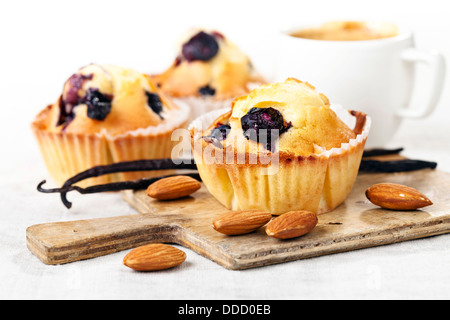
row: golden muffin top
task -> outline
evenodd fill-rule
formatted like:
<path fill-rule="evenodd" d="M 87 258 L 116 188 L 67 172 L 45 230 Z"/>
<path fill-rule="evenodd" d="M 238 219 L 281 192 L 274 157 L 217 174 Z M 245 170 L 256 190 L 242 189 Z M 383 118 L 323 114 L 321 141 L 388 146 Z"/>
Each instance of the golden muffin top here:
<path fill-rule="evenodd" d="M 92 64 L 82 68 L 68 79 L 64 85 L 63 91 L 57 102 L 51 106 L 51 111 L 44 128 L 54 132 L 60 132 L 80 134 L 95 134 L 102 133 L 115 136 L 131 131 L 152 126 L 157 126 L 166 122 L 174 117 L 173 112 L 179 109 L 173 105 L 156 90 L 149 77 L 136 71 L 116 66 Z"/>
<path fill-rule="evenodd" d="M 340 148 L 342 143 L 348 142 L 356 137 L 356 133 L 347 126 L 335 113 L 330 107 L 327 97 L 317 92 L 313 86 L 290 77 L 285 82 L 263 85 L 253 90 L 247 95 L 234 100 L 231 111 L 217 119 L 207 130 L 203 137 L 204 141 L 217 144 L 218 140 L 224 149 L 232 146 L 237 153 L 279 152 L 299 156 L 307 156 L 335 148 Z"/>
<path fill-rule="evenodd" d="M 393 37 L 398 35 L 398 29 L 395 25 L 387 23 L 372 23 L 360 21 L 333 21 L 325 23 L 319 27 L 301 30 L 292 33 L 291 35 L 296 37 L 309 39 L 335 41 L 351 41 L 372 40 Z"/>
<path fill-rule="evenodd" d="M 260 78 L 255 71 L 248 56 L 243 53 L 237 46 L 220 33 L 216 31 L 195 31 L 190 33 L 188 37 L 182 43 L 178 56 L 170 67 L 164 73 L 152 76 L 156 85 L 165 93 L 177 97 L 200 96 L 209 96 L 219 99 L 233 98 L 248 93 L 249 91 L 248 85 L 253 82 L 261 82 Z"/>

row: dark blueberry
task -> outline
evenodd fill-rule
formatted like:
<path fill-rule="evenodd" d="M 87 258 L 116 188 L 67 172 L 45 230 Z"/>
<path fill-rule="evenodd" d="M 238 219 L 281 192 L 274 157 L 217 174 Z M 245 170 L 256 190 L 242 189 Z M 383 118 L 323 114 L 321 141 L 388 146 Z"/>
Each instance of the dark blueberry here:
<path fill-rule="evenodd" d="M 189 62 L 199 60 L 203 61 L 207 61 L 215 57 L 219 50 L 219 46 L 214 36 L 213 36 L 202 31 L 197 34 L 191 38 L 188 42 L 183 45 L 182 50 L 183 57 Z"/>
<path fill-rule="evenodd" d="M 219 124 L 211 131 L 210 135 L 201 137 L 205 140 L 205 141 L 211 143 L 217 147 L 219 148 L 223 148 L 223 147 L 219 142 L 227 139 L 228 134 L 231 129 L 230 125 L 225 125 Z"/>
<path fill-rule="evenodd" d="M 103 95 L 98 89 L 90 88 L 86 91 L 86 96 L 82 100 L 87 106 L 87 116 L 92 119 L 102 121 L 107 117 L 111 110 L 111 105 L 112 97 L 109 95 Z"/>
<path fill-rule="evenodd" d="M 211 131 L 210 135 L 201 137 L 207 142 L 212 143 L 216 146 L 222 149 L 222 145 L 218 142 L 227 139 L 228 134 L 231 129 L 230 125 L 225 125 L 219 124 Z"/>
<path fill-rule="evenodd" d="M 231 129 L 230 125 L 220 125 L 216 127 L 216 128 L 212 130 L 210 135 L 208 136 L 215 139 L 219 141 L 222 141 L 226 139 L 228 135 L 228 134 Z"/>
<path fill-rule="evenodd" d="M 67 90 L 65 93 L 65 97 L 64 102 L 66 106 L 71 106 L 73 107 L 79 104 L 80 97 L 79 97 L 78 93 L 79 91 L 82 87 L 85 81 L 90 80 L 92 80 L 93 76 L 92 74 L 90 75 L 74 74 L 68 79 L 67 84 Z M 70 110 L 65 110 L 68 111 Z"/>
<path fill-rule="evenodd" d="M 148 103 L 149 106 L 153 111 L 154 112 L 159 115 L 161 119 L 165 119 L 161 116 L 161 114 L 163 110 L 163 104 L 160 98 L 157 94 L 153 93 L 146 92 Z"/>
<path fill-rule="evenodd" d="M 271 130 L 278 130 L 278 137 L 292 127 L 291 123 L 286 124 L 281 114 L 278 110 L 268 107 L 270 108 L 252 108 L 245 116 L 241 118 L 241 123 L 244 135 L 248 140 L 252 140 L 261 143 L 266 143 L 265 148 L 270 151 L 274 152 L 274 147 L 272 139 L 272 134 Z"/>
<path fill-rule="evenodd" d="M 61 125 L 67 122 L 68 116 L 67 112 L 66 111 L 66 106 L 63 99 L 63 96 L 61 95 L 58 101 L 59 113 L 59 117 L 58 119 L 57 126 Z"/>
<path fill-rule="evenodd" d="M 200 88 L 199 91 L 200 94 L 206 96 L 211 95 L 209 96 L 214 96 L 216 92 L 216 90 L 212 88 L 208 85 L 207 86 Z"/>
<path fill-rule="evenodd" d="M 86 80 L 92 80 L 93 76 L 92 74 L 90 75 L 74 74 L 67 80 L 65 88 L 66 90 L 64 96 L 60 96 L 59 103 L 60 113 L 57 125 L 65 124 L 65 128 L 74 118 L 73 108 L 81 103 L 82 98 L 80 98 L 78 94 L 83 85 Z"/>

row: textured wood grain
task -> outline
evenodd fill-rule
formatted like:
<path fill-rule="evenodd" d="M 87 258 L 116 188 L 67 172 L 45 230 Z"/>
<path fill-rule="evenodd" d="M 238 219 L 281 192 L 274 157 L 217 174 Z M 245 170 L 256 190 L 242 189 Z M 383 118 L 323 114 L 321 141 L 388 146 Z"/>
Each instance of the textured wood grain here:
<path fill-rule="evenodd" d="M 124 199 L 138 211 L 137 215 L 90 220 L 52 223 L 32 226 L 27 231 L 27 245 L 32 252 L 46 264 L 61 264 L 95 257 L 136 247 L 144 244 L 157 242 L 176 243 L 187 247 L 229 269 L 245 269 L 364 248 L 388 244 L 446 233 L 450 231 L 450 174 L 435 170 L 423 170 L 414 172 L 390 174 L 360 174 L 354 188 L 345 203 L 332 212 L 319 216 L 319 223 L 313 231 L 299 238 L 288 240 L 279 240 L 267 236 L 262 228 L 250 234 L 238 236 L 226 236 L 214 230 L 211 222 L 220 215 L 227 212 L 207 191 L 204 187 L 192 196 L 181 200 L 171 201 L 160 201 L 149 198 L 144 191 L 132 192 L 124 192 Z M 430 198 L 435 204 L 420 210 L 399 212 L 384 210 L 376 207 L 367 200 L 364 193 L 369 186 L 383 182 L 389 182 L 408 185 L 419 190 Z"/>

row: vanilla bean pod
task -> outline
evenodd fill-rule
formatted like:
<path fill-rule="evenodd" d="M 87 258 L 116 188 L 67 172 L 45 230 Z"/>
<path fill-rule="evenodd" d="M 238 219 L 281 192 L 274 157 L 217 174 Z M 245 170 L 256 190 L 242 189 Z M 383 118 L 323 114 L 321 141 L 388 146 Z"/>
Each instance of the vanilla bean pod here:
<path fill-rule="evenodd" d="M 362 159 L 359 171 L 361 172 L 374 173 L 387 173 L 402 172 L 406 172 L 424 169 L 434 169 L 438 166 L 436 162 L 432 162 L 420 160 L 413 160 L 407 159 L 403 160 L 391 161 L 366 160 Z"/>
<path fill-rule="evenodd" d="M 179 170 L 197 170 L 197 167 L 193 160 L 178 160 L 182 163 L 178 164 L 174 163 L 172 159 L 153 159 L 149 160 L 140 160 L 116 163 L 108 165 L 96 166 L 91 168 L 76 175 L 69 179 L 64 183 L 63 187 L 68 186 L 86 179 L 103 175 L 114 173 L 142 171 L 172 170 L 176 169 Z"/>
<path fill-rule="evenodd" d="M 167 176 L 164 176 L 152 178 L 146 178 L 134 181 L 130 181 L 116 182 L 105 184 L 91 186 L 84 188 L 77 186 L 72 185 L 60 188 L 46 189 L 42 187 L 46 182 L 44 179 L 37 187 L 37 191 L 44 193 L 56 193 L 67 194 L 68 192 L 75 191 L 79 192 L 81 194 L 89 194 L 103 192 L 107 192 L 129 190 L 139 190 L 146 189 L 150 185 L 155 182 L 162 179 L 180 175 L 171 175 Z M 65 196 L 61 198 L 63 203 L 67 208 L 71 208 L 72 203 L 68 201 Z M 200 174 L 182 174 L 185 176 L 189 176 L 201 182 Z"/>
<path fill-rule="evenodd" d="M 398 154 L 404 150 L 403 148 L 398 148 L 396 149 L 375 149 L 365 150 L 363 154 L 363 157 L 382 156 L 387 155 L 393 155 Z"/>
<path fill-rule="evenodd" d="M 121 162 L 112 164 L 93 167 L 76 175 L 65 182 L 61 188 L 65 188 L 83 180 L 108 174 L 126 172 L 147 171 L 170 170 L 197 170 L 197 166 L 193 160 L 177 160 L 181 163 L 174 163 L 173 160 L 168 158 L 169 159 L 161 159 L 139 160 L 125 162 Z M 60 196 L 63 203 L 70 204 L 66 197 L 67 192 L 61 192 Z"/>
<path fill-rule="evenodd" d="M 147 188 L 149 185 L 161 179 L 177 175 L 166 176 L 130 181 L 117 182 L 93 186 L 83 188 L 72 185 L 78 182 L 90 178 L 113 173 L 140 171 L 173 170 L 197 170 L 197 166 L 193 160 L 180 160 L 179 164 L 175 163 L 170 159 L 158 159 L 156 160 L 143 160 L 124 162 L 101 166 L 97 166 L 80 173 L 67 180 L 61 188 L 49 189 L 45 189 L 42 187 L 46 182 L 45 180 L 40 183 L 37 188 L 39 192 L 46 193 L 60 193 L 61 200 L 66 207 L 70 208 L 72 204 L 67 199 L 67 193 L 73 191 L 77 191 L 82 194 L 111 191 L 132 190 L 139 190 Z M 419 170 L 429 168 L 434 170 L 438 163 L 420 160 L 412 160 L 382 161 L 362 159 L 359 171 L 369 173 L 384 173 L 405 172 Z M 404 149 L 387 150 L 381 149 L 369 151 L 366 155 L 396 154 Z M 193 173 L 191 174 L 183 174 L 194 178 L 201 181 L 199 174 Z"/>

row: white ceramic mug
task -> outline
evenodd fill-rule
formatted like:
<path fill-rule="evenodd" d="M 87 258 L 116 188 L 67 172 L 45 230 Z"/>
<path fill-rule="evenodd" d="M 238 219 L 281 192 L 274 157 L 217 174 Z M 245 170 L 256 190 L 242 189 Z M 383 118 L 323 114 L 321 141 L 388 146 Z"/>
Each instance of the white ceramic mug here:
<path fill-rule="evenodd" d="M 334 41 L 314 40 L 294 37 L 289 34 L 304 28 L 299 27 L 279 33 L 276 45 L 273 81 L 282 81 L 289 77 L 294 77 L 300 80 L 308 82 L 316 87 L 318 91 L 326 95 L 332 104 L 340 104 L 347 108 L 364 112 L 370 115 L 373 122 L 366 148 L 382 148 L 391 140 L 403 119 L 408 118 L 423 118 L 431 114 L 437 105 L 443 88 L 445 72 L 445 61 L 442 55 L 436 51 L 423 51 L 415 48 L 413 33 L 399 28 L 399 34 L 394 37 L 374 40 L 352 41 Z M 427 101 L 421 108 L 412 108 L 411 98 L 414 90 L 419 90 L 423 88 L 414 88 L 415 68 L 416 63 L 425 63 L 430 69 L 430 77 L 429 81 L 431 88 Z"/>

